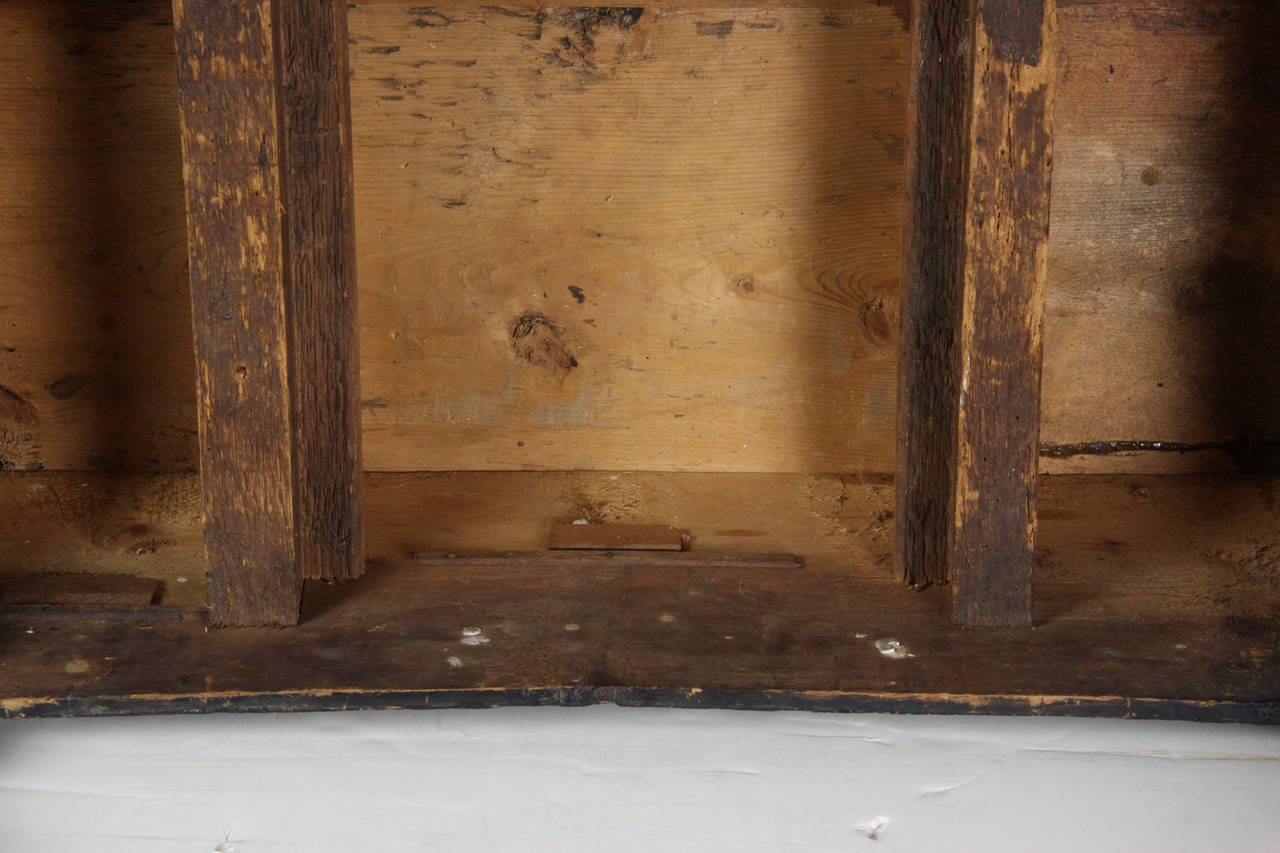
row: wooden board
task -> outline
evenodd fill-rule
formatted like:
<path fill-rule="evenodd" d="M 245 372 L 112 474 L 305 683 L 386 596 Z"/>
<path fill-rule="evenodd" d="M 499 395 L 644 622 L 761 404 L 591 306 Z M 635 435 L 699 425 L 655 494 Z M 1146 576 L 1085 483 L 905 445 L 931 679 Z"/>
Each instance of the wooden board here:
<path fill-rule="evenodd" d="M 902 22 L 891 9 L 867 3 L 847 11 L 728 8 L 709 13 L 645 8 L 633 21 L 592 9 L 495 12 L 446 7 L 428 16 L 406 7 L 363 7 L 353 12 L 358 198 L 362 254 L 367 455 L 373 469 L 572 469 L 608 467 L 679 470 L 886 470 L 891 462 L 894 358 L 891 305 L 899 240 L 903 67 Z"/>
<path fill-rule="evenodd" d="M 288 265 L 290 373 L 298 562 L 305 578 L 351 580 L 363 571 L 361 402 L 358 334 L 356 256 L 347 16 L 346 0 L 273 0 L 280 42 L 275 81 L 280 93 L 279 108 L 283 133 L 282 169 L 285 174 L 284 217 Z"/>
<path fill-rule="evenodd" d="M 888 486 L 827 477 L 762 475 L 523 473 L 466 475 L 375 475 L 369 479 L 371 567 L 355 584 L 307 586 L 304 623 L 296 629 L 205 632 L 202 619 L 78 622 L 73 632 L 61 624 L 3 621 L 0 636 L 7 666 L 0 673 L 0 710 L 9 715 L 213 710 L 618 702 L 635 704 L 910 711 L 1064 713 L 1262 721 L 1280 719 L 1280 587 L 1276 573 L 1275 481 L 1202 477 L 1049 477 L 1043 484 L 1036 630 L 953 628 L 946 590 L 903 590 L 889 570 Z M 404 561 L 409 552 L 431 548 L 537 548 L 549 521 L 573 515 L 587 502 L 611 517 L 667 517 L 706 533 L 696 546 L 716 550 L 787 550 L 805 555 L 805 568 L 774 572 L 637 570 L 419 569 Z M 0 480 L 0 497 L 11 510 L 0 524 L 0 554 L 15 553 L 19 518 L 49 560 L 89 545 L 57 520 L 47 493 L 75 484 L 70 476 L 44 473 Z M 101 546 L 103 569 L 157 558 Z M 94 476 L 91 492 L 113 491 L 125 505 L 124 483 Z M 188 517 L 185 551 L 198 551 L 195 520 Z M 166 494 L 141 488 L 146 479 L 131 482 L 132 495 Z"/>
<path fill-rule="evenodd" d="M 295 445 L 303 430 L 293 400 L 290 251 L 286 212 L 289 208 L 287 149 L 281 81 L 281 44 L 271 0 L 255 0 L 232 7 L 207 0 L 178 0 L 174 7 L 196 363 L 201 478 L 210 621 L 215 626 L 283 626 L 297 623 L 302 587 Z"/>
<path fill-rule="evenodd" d="M 1274 51 L 1280 32 L 1280 11 L 1272 3 L 1143 1 L 1130 3 L 1059 0 L 1059 69 L 1045 338 L 1043 438 L 1051 443 L 1097 440 L 1199 441 L 1280 434 L 1280 362 L 1280 168 L 1269 142 L 1280 130 L 1280 85 Z"/>
<path fill-rule="evenodd" d="M 205 535 L 211 624 L 223 626 L 291 625 L 297 622 L 303 577 L 352 579 L 362 571 L 360 407 L 358 389 L 350 119 L 347 89 L 346 5 L 332 0 L 262 0 L 233 8 L 207 0 L 176 0 L 174 7 L 190 259 Z"/>
<path fill-rule="evenodd" d="M 548 64 L 562 33 L 551 20 L 540 43 L 521 36 L 535 12 L 471 8 L 447 28 L 408 12 L 410 4 L 359 4 L 351 12 L 359 239 L 368 467 L 502 467 L 661 468 L 890 472 L 894 374 L 898 225 L 907 41 L 902 5 L 853 1 L 829 22 L 816 6 L 649 10 L 627 30 L 606 24 L 592 36 L 596 54 L 622 57 L 594 76 Z M 1280 328 L 1274 231 L 1279 167 L 1274 158 L 1273 9 L 1247 0 L 1095 2 L 1060 3 L 1060 66 L 1046 330 L 1043 437 L 1048 442 L 1231 440 L 1244 431 L 1277 434 L 1273 330 Z M 13 0 L 0 5 L 0 242 L 7 262 L 0 288 L 0 454 L 8 468 L 186 471 L 198 464 L 170 4 Z M 530 310 L 573 332 L 572 351 L 590 343 L 563 386 L 548 369 L 516 362 L 502 326 Z M 1055 471 L 1222 469 L 1222 452 L 1042 459 Z M 588 225 L 560 236 L 564 263 L 523 241 L 580 220 Z M 494 365 L 507 368 L 513 384 L 477 404 L 471 378 L 494 385 Z M 441 173 L 447 190 L 473 189 L 467 207 L 448 207 L 428 195 Z M 610 418 L 609 391 L 647 419 L 629 428 Z M 505 196 L 514 188 L 548 189 L 537 207 Z M 448 433 L 446 460 L 432 460 L 422 442 Z M 441 314 L 423 308 L 433 281 L 446 293 Z M 670 65 L 677 53 L 696 60 L 701 81 Z M 728 286 L 740 272 L 757 273 L 749 295 Z M 753 385 L 711 384 L 734 373 L 754 375 Z M 435 53 L 476 66 L 421 65 Z M 736 22 L 723 39 L 708 34 L 722 21 Z M 448 146 L 466 160 L 422 153 Z M 458 357 L 432 364 L 437 344 Z M 622 48 L 643 42 L 648 53 L 636 58 Z M 813 187 L 845 185 L 845 199 Z M 701 336 L 718 311 L 717 334 Z M 517 141 L 527 158 L 502 152 Z"/>
<path fill-rule="evenodd" d="M 575 570 L 588 574 L 602 570 L 625 569 L 646 570 L 659 569 L 694 572 L 710 569 L 728 569 L 750 571 L 803 568 L 803 559 L 796 555 L 765 553 L 733 553 L 638 551 L 633 550 L 549 551 L 441 551 L 415 552 L 409 558 L 416 566 L 455 570 L 487 568 L 504 572 L 511 569 L 526 569 Z"/>
<path fill-rule="evenodd" d="M 899 372 L 895 568 L 909 586 L 950 582 L 958 625 L 1030 626 L 1035 540 L 1045 273 L 1052 160 L 1052 116 L 1056 18 L 1053 0 L 1037 0 L 1014 8 L 998 2 L 925 2 L 915 7 L 909 116 Z"/>
<path fill-rule="evenodd" d="M 0 582 L 0 605 L 7 609 L 13 606 L 63 606 L 83 608 L 144 607 L 153 603 L 159 592 L 159 583 L 152 579 L 131 576 L 96 574 L 76 574 L 33 575 L 9 578 Z"/>
<path fill-rule="evenodd" d="M 979 0 L 971 49 L 973 53 L 972 90 L 968 109 L 963 293 L 952 392 L 957 399 L 956 460 L 953 513 L 954 536 L 949 578 L 953 592 L 953 619 L 961 626 L 1028 626 L 1032 624 L 1045 287 L 1053 154 L 1053 85 L 1057 48 L 1055 0 L 1030 0 L 1013 5 L 1004 0 Z"/>

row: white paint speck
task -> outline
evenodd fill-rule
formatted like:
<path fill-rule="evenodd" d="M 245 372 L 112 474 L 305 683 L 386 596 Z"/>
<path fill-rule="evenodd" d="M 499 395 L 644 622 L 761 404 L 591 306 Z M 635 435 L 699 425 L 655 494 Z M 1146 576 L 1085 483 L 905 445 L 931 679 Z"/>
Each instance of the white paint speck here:
<path fill-rule="evenodd" d="M 183 576 L 175 577 L 175 582 L 180 584 L 184 584 L 188 582 L 187 578 Z"/>
<path fill-rule="evenodd" d="M 34 635 L 35 633 L 34 629 L 28 627 L 25 631 L 26 634 L 30 635 Z"/>
<path fill-rule="evenodd" d="M 869 636 L 865 633 L 859 632 L 854 634 L 855 639 L 865 639 Z"/>
<path fill-rule="evenodd" d="M 467 646 L 478 646 L 490 643 L 490 639 L 483 634 L 482 628 L 475 626 L 468 626 L 461 629 L 462 638 L 461 643 Z"/>
<path fill-rule="evenodd" d="M 664 623 L 671 623 L 675 621 L 675 616 L 668 612 L 664 612 L 659 615 L 659 620 Z"/>
<path fill-rule="evenodd" d="M 875 647 L 882 655 L 896 659 L 900 659 L 914 657 L 901 643 L 900 641 L 894 638 L 880 638 L 875 641 Z"/>
<path fill-rule="evenodd" d="M 724 635 L 723 639 L 728 640 L 732 640 L 736 638 L 732 635 Z"/>
<path fill-rule="evenodd" d="M 1184 643 L 1175 643 L 1175 649 L 1180 650 L 1185 650 L 1189 647 Z"/>
<path fill-rule="evenodd" d="M 589 519 L 583 518 L 573 520 L 572 525 L 589 525 L 590 523 Z"/>
<path fill-rule="evenodd" d="M 580 625 L 576 623 L 566 623 L 563 627 L 564 630 L 568 632 L 576 632 L 580 630 Z"/>
<path fill-rule="evenodd" d="M 869 820 L 858 823 L 855 828 L 873 841 L 878 841 L 890 820 L 891 819 L 885 816 L 878 815 Z"/>
<path fill-rule="evenodd" d="M 452 668 L 460 668 L 463 664 L 460 658 L 456 656 L 451 656 L 447 658 L 448 665 Z"/>

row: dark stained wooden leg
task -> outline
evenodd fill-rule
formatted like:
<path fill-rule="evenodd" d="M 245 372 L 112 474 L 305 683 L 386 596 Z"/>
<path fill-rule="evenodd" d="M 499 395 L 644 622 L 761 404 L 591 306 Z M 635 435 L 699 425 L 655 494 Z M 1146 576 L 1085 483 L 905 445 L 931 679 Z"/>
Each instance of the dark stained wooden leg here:
<path fill-rule="evenodd" d="M 362 465 L 351 126 L 350 122 L 347 5 L 345 0 L 276 0 L 283 60 L 281 68 L 287 173 L 286 181 L 292 368 L 300 560 L 305 578 L 352 580 L 363 572 Z"/>
<path fill-rule="evenodd" d="M 361 564 L 359 420 L 351 211 L 350 136 L 347 103 L 345 5 L 339 2 L 174 0 L 195 338 L 210 617 L 214 625 L 288 625 L 297 623 L 303 576 L 354 577 Z"/>
<path fill-rule="evenodd" d="M 1051 165 L 1051 80 L 1054 8 L 1051 0 L 922 0 L 913 27 L 913 83 L 902 290 L 897 498 L 897 558 L 900 574 L 911 585 L 951 582 L 954 590 L 954 619 L 961 625 L 1030 625 L 1031 617 L 1044 287 Z"/>

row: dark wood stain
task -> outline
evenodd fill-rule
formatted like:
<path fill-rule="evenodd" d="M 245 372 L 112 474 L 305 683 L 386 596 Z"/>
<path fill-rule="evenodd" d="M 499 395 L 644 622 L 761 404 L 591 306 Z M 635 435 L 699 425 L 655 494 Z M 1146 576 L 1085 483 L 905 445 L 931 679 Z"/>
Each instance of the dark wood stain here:
<path fill-rule="evenodd" d="M 1043 301 L 1042 252 L 1047 241 L 1051 144 L 1047 92 L 1043 85 L 1023 93 L 1002 70 L 991 70 L 984 77 L 994 104 L 1008 104 L 1006 115 L 1000 110 L 975 111 L 971 133 L 975 150 L 970 178 L 970 300 L 972 313 L 964 318 L 963 372 L 958 437 L 962 452 L 957 470 L 954 571 L 955 617 L 961 625 L 1030 625 L 1032 617 L 1032 580 L 1035 544 L 1042 344 L 1039 326 L 1028 319 L 1041 316 Z M 1005 230 L 994 227 L 998 218 L 1018 224 Z"/>
<path fill-rule="evenodd" d="M 1006 62 L 1026 64 L 1034 67 L 1040 64 L 1042 44 L 1042 32 L 1045 20 L 1045 0 L 984 0 L 980 3 L 983 24 L 992 43 L 997 57 Z"/>
<path fill-rule="evenodd" d="M 202 474 L 211 620 L 214 625 L 287 625 L 296 623 L 303 576 L 351 578 L 361 572 L 359 392 L 355 351 L 354 250 L 345 4 L 306 0 L 256 0 L 242 4 L 189 0 L 174 6 L 186 178 L 191 286 L 197 362 Z"/>
<path fill-rule="evenodd" d="M 289 302 L 289 354 L 298 557 L 304 578 L 352 580 L 363 572 L 363 479 L 357 303 L 353 152 L 350 111 L 347 9 L 345 3 L 326 0 L 277 0 L 281 43 L 279 78 L 284 155 Z"/>
<path fill-rule="evenodd" d="M 875 713 L 953 715 L 958 714 L 1080 718 L 1110 718 L 1275 725 L 1280 722 L 1280 701 L 1210 703 L 1182 700 L 1064 697 L 980 696 L 924 696 L 826 691 L 669 689 L 613 686 L 568 686 L 536 689 L 439 689 L 420 691 L 363 691 L 355 690 L 217 695 L 186 695 L 139 697 L 52 697 L 12 710 L 0 708 L 0 718 L 93 717 L 205 713 L 268 713 L 394 709 L 415 710 L 480 709 L 507 707 L 586 707 L 602 704 L 632 707 L 845 713 Z"/>
<path fill-rule="evenodd" d="M 898 350 L 899 376 L 898 392 L 895 568 L 907 584 L 921 587 L 946 582 L 952 533 L 951 494 L 956 471 L 952 431 L 957 415 L 958 362 L 955 354 L 959 333 L 964 255 L 964 193 L 956 190 L 967 185 L 967 131 L 959 105 L 971 97 L 971 66 L 962 47 L 972 41 L 972 26 L 957 4 L 938 2 L 918 2 L 913 23 L 910 67 L 915 70 L 909 91 L 902 277 Z"/>
<path fill-rule="evenodd" d="M 1045 17 L 1043 0 L 1021 5 L 1002 0 L 978 0 L 981 28 L 959 3 L 919 3 L 913 27 L 913 81 L 910 94 L 899 361 L 896 567 L 912 587 L 950 581 L 955 591 L 955 618 L 960 624 L 1030 625 L 1040 401 L 1041 342 L 1039 322 L 1043 301 L 1043 250 L 1047 241 L 1050 158 L 1049 100 L 1046 86 L 1025 83 L 1023 73 L 1034 51 L 1037 64 Z M 985 26 L 992 55 L 978 48 Z"/>
<path fill-rule="evenodd" d="M 214 625 L 286 625 L 295 623 L 302 582 L 297 560 L 289 390 L 286 240 L 280 213 L 285 207 L 282 141 L 275 75 L 277 48 L 264 22 L 271 19 L 269 0 L 225 4 L 211 0 L 190 0 L 174 5 L 187 198 L 190 269 L 198 384 L 197 391 L 211 618 Z"/>

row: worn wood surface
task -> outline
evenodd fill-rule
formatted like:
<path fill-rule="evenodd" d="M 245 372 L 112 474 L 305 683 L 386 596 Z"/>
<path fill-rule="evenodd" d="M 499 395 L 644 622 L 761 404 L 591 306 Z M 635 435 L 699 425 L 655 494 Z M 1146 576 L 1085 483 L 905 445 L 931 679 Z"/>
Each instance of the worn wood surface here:
<path fill-rule="evenodd" d="M 3 578 L 0 582 L 0 606 L 25 605 L 61 605 L 87 607 L 134 607 L 150 605 L 159 595 L 159 582 L 153 579 L 132 576 L 99 574 L 53 574 Z"/>
<path fill-rule="evenodd" d="M 356 250 L 349 78 L 347 7 L 341 0 L 289 0 L 275 3 L 280 42 L 278 72 L 285 166 L 285 220 L 288 261 L 290 372 L 298 559 L 305 578 L 351 580 L 363 572 L 361 403 L 356 280 Z"/>
<path fill-rule="evenodd" d="M 417 566 L 456 569 L 492 568 L 504 571 L 511 568 L 526 569 L 576 570 L 587 573 L 615 569 L 660 569 L 697 572 L 706 569 L 734 569 L 748 571 L 768 569 L 800 569 L 805 563 L 798 555 L 770 553 L 729 553 L 615 550 L 589 551 L 439 551 L 415 552 L 409 557 Z"/>
<path fill-rule="evenodd" d="M 969 137 L 967 123 L 973 90 L 973 64 L 967 49 L 974 35 L 974 4 L 925 0 L 914 7 L 908 113 L 900 318 L 897 424 L 895 572 L 913 587 L 947 581 L 954 541 L 953 501 L 956 476 L 956 425 L 958 414 L 958 353 L 964 281 Z"/>
<path fill-rule="evenodd" d="M 174 5 L 190 251 L 211 621 L 217 625 L 289 625 L 297 621 L 302 577 L 351 579 L 362 571 L 360 431 L 350 121 L 347 88 L 345 4 L 321 0 L 272 0 L 236 7 L 192 0 Z"/>
<path fill-rule="evenodd" d="M 290 370 L 298 557 L 306 578 L 353 579 L 363 571 L 361 416 L 355 254 L 356 250 L 349 87 L 347 4 L 341 0 L 275 0 L 280 46 L 278 67 L 284 151 L 286 248 L 288 259 Z"/>
<path fill-rule="evenodd" d="M 205 631 L 201 620 L 83 622 L 75 627 L 7 620 L 0 627 L 0 693 L 5 713 L 101 713 L 154 710 L 474 704 L 628 698 L 635 702 L 768 707 L 763 694 L 813 694 L 773 700 L 844 709 L 1056 712 L 1214 716 L 1206 700 L 1274 704 L 1280 694 L 1280 586 L 1277 582 L 1275 481 L 1213 477 L 1049 477 L 1043 482 L 1036 630 L 960 630 L 949 623 L 950 598 L 941 587 L 912 593 L 888 574 L 890 486 L 829 477 L 757 475 L 492 473 L 475 475 L 374 475 L 368 481 L 370 570 L 353 585 L 308 584 L 302 625 L 292 630 Z M 585 502 L 620 516 L 674 518 L 700 534 L 697 548 L 722 551 L 781 550 L 804 555 L 805 568 L 777 572 L 514 568 L 432 569 L 410 565 L 407 554 L 427 549 L 537 549 L 550 521 L 580 512 Z M 0 480 L 0 546 L 7 572 L 10 553 L 52 560 L 92 548 L 107 569 L 126 571 L 199 552 L 197 523 L 187 510 L 185 543 L 138 555 L 120 544 L 94 546 L 54 508 L 49 490 L 68 495 L 79 481 L 102 503 L 104 488 L 126 513 L 137 495 L 172 494 L 136 481 L 40 472 Z M 193 480 L 182 503 L 199 506 Z M 28 530 L 40 547 L 17 547 Z"/>
<path fill-rule="evenodd" d="M 555 524 L 551 530 L 548 547 L 552 549 L 637 550 L 680 551 L 684 548 L 687 535 L 683 530 L 667 525 L 595 524 L 570 523 Z"/>
<path fill-rule="evenodd" d="M 913 67 L 918 69 L 911 92 L 901 316 L 897 479 L 897 571 L 910 585 L 951 582 L 959 625 L 1030 625 L 1035 538 L 1035 488 L 1038 466 L 1043 313 L 1052 155 L 1053 1 L 1039 0 L 1017 6 L 979 0 L 972 3 L 920 3 L 913 27 Z"/>
<path fill-rule="evenodd" d="M 587 416 L 556 429 L 557 452 L 584 468 L 615 468 L 620 446 L 642 467 L 891 472 L 901 163 L 908 38 L 897 8 L 855 2 L 826 26 L 817 8 L 665 11 L 662 26 L 604 27 L 592 39 L 607 54 L 643 34 L 649 54 L 623 62 L 616 76 L 543 72 L 557 32 L 549 24 L 541 47 L 510 29 L 534 25 L 494 10 L 446 27 L 418 26 L 405 3 L 351 9 L 353 103 L 368 468 L 557 466 L 561 463 L 526 431 L 567 411 L 603 412 L 566 395 L 548 370 L 508 364 L 500 327 L 483 343 L 462 308 L 424 312 L 424 295 L 466 291 L 511 320 L 544 302 L 530 283 L 552 278 L 544 315 L 594 344 L 579 368 L 602 372 L 597 387 L 630 389 L 650 419 L 630 430 Z M 1275 228 L 1280 172 L 1271 141 L 1280 131 L 1274 77 L 1277 11 L 1251 0 L 1060 2 L 1052 224 L 1049 255 L 1042 438 L 1052 444 L 1117 441 L 1201 442 L 1280 434 L 1279 364 L 1280 262 Z M 191 471 L 198 463 L 171 23 L 167 0 L 93 3 L 11 0 L 0 5 L 0 243 L 5 259 L 0 351 L 0 454 L 6 468 Z M 1046 471 L 1221 471 L 1231 457 L 1209 451 L 1045 458 Z M 702 416 L 640 383 L 685 370 L 680 358 L 711 376 L 750 372 L 759 386 L 705 387 Z M 626 285 L 619 245 L 560 225 L 588 214 L 630 240 L 636 252 L 664 246 L 647 282 Z M 510 371 L 521 403 L 500 413 L 516 436 L 487 424 L 468 377 L 496 367 Z M 517 244 L 530 219 L 540 233 L 555 231 L 572 262 L 550 267 Z M 758 270 L 753 302 L 726 294 L 716 303 L 712 276 Z M 448 459 L 437 463 L 404 436 L 450 430 Z M 444 172 L 453 190 L 474 188 L 468 207 L 445 207 L 428 193 Z M 682 187 L 636 200 L 594 187 L 661 186 L 668 175 Z M 684 335 L 684 320 L 715 313 L 728 312 L 714 335 Z M 450 265 L 458 247 L 484 242 L 496 254 Z M 683 291 L 665 273 L 702 269 L 711 257 L 717 264 Z M 666 70 L 673 54 L 688 54 L 702 80 Z M 846 186 L 847 201 L 821 205 L 818 183 Z M 737 21 L 724 39 L 698 35 L 697 25 Z M 647 356 L 665 369 L 642 375 L 624 367 Z M 441 51 L 471 68 L 418 63 Z M 423 81 L 420 98 L 379 81 Z M 767 226 L 751 217 L 772 205 L 787 215 Z M 425 397 L 427 374 L 455 377 Z M 663 123 L 660 139 L 656 115 L 676 110 L 683 121 Z M 718 133 L 709 112 L 737 115 Z M 417 353 L 447 343 L 439 364 Z M 727 148 L 752 152 L 718 167 Z M 517 137 L 527 157 L 503 153 Z M 764 80 L 768 98 L 743 91 Z M 592 303 L 594 278 L 610 284 Z M 676 168 L 685 149 L 698 167 Z M 584 287 L 581 307 L 567 286 Z"/>
<path fill-rule="evenodd" d="M 896 284 L 905 54 L 901 20 L 891 7 L 867 3 L 841 10 L 740 7 L 709 12 L 647 8 L 629 17 L 624 10 L 441 8 L 429 16 L 409 7 L 362 7 L 352 12 L 357 179 L 362 253 L 367 458 L 376 469 L 887 470 L 893 456 L 893 294 Z"/>
<path fill-rule="evenodd" d="M 950 506 L 954 535 L 947 568 L 954 597 L 954 618 L 959 625 L 1031 625 L 1036 528 L 1036 483 L 1038 474 L 1044 310 L 1052 164 L 1053 66 L 1056 44 L 1054 0 L 1031 0 L 1018 4 L 980 0 L 972 39 L 973 73 L 964 155 L 968 161 L 965 189 L 961 311 L 950 392 L 956 400 L 954 505 Z"/>
<path fill-rule="evenodd" d="M 289 267 L 283 214 L 288 208 L 281 148 L 283 135 L 278 43 L 273 26 L 270 0 L 231 5 L 203 0 L 178 0 L 174 6 L 194 328 L 210 620 L 215 625 L 288 625 L 296 622 L 302 587 L 295 502 L 294 414 L 290 391 Z"/>

